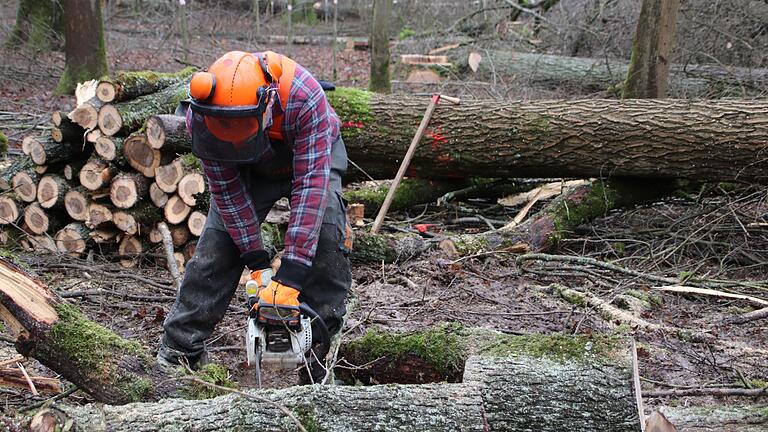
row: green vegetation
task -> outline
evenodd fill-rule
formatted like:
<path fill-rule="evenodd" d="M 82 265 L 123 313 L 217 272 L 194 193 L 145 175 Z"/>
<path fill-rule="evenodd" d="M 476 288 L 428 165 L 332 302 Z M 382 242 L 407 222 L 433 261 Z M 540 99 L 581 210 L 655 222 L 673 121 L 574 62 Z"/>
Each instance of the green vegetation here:
<path fill-rule="evenodd" d="M 400 40 L 404 40 L 408 38 L 416 35 L 417 33 L 415 30 L 408 27 L 403 27 L 400 31 L 398 35 L 398 39 Z"/>
<path fill-rule="evenodd" d="M 293 412 L 301 423 L 304 428 L 309 432 L 326 432 L 325 428 L 321 427 L 317 420 L 315 411 L 313 407 L 305 406 L 298 406 L 293 408 Z"/>
<path fill-rule="evenodd" d="M 340 118 L 344 120 L 343 133 L 345 137 L 350 134 L 354 134 L 357 130 L 362 128 L 371 123 L 374 119 L 371 113 L 370 102 L 373 93 L 363 90 L 344 87 L 337 87 L 335 91 L 327 93 L 328 100 Z"/>
<path fill-rule="evenodd" d="M 1 130 L 0 133 L 0 157 L 4 156 L 7 152 L 8 148 L 8 140 Z"/>
<path fill-rule="evenodd" d="M 196 373 L 196 377 L 205 382 L 232 389 L 236 388 L 235 384 L 231 379 L 228 370 L 222 365 L 210 363 L 204 366 Z M 191 399 L 208 399 L 222 395 L 228 392 L 221 390 L 195 382 L 191 382 L 189 386 L 185 391 L 187 396 Z"/>
<path fill-rule="evenodd" d="M 559 361 L 570 361 L 605 356 L 611 352 L 616 346 L 618 338 L 606 336 L 569 335 L 553 334 L 538 334 L 522 336 L 513 336 L 500 334 L 480 348 L 479 354 L 502 356 L 508 356 L 523 355 L 536 358 L 544 358 Z"/>

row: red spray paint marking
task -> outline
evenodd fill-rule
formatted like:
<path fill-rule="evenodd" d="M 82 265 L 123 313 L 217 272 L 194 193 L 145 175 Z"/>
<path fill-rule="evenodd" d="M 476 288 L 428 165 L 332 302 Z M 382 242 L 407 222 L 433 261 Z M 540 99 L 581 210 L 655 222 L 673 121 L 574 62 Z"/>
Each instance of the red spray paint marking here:
<path fill-rule="evenodd" d="M 431 141 L 430 146 L 433 151 L 435 151 L 443 144 L 447 143 L 447 139 L 442 135 L 441 130 L 438 128 L 434 130 L 428 130 L 425 134 Z"/>
<path fill-rule="evenodd" d="M 364 127 L 364 123 L 363 122 L 347 121 L 341 124 L 342 129 L 347 129 L 351 128 L 360 129 Z"/>

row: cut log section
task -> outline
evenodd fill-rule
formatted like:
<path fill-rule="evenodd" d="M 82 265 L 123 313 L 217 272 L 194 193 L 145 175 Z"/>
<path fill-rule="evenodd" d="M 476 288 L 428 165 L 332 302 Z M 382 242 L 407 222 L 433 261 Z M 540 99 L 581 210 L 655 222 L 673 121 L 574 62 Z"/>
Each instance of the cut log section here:
<path fill-rule="evenodd" d="M 208 216 L 204 213 L 196 210 L 191 212 L 187 220 L 187 226 L 191 234 L 198 237 L 201 236 Z"/>
<path fill-rule="evenodd" d="M 149 202 L 143 201 L 129 211 L 118 211 L 113 214 L 113 222 L 118 229 L 129 235 L 136 235 L 145 234 L 150 231 L 155 224 L 162 219 L 162 213 Z"/>
<path fill-rule="evenodd" d="M 116 102 L 132 99 L 144 95 L 151 94 L 168 87 L 168 86 L 182 82 L 190 76 L 195 70 L 195 68 L 189 67 L 175 73 L 162 73 L 154 71 L 140 71 L 120 72 L 108 78 L 100 80 L 96 88 L 96 95 L 99 100 L 105 103 Z"/>
<path fill-rule="evenodd" d="M 41 235 L 49 231 L 55 231 L 61 228 L 64 224 L 65 218 L 60 216 L 58 212 L 47 213 L 36 201 L 25 208 L 23 218 L 28 230 L 34 234 Z"/>
<path fill-rule="evenodd" d="M 39 177 L 35 171 L 30 169 L 31 170 L 19 171 L 13 176 L 11 182 L 12 189 L 22 201 L 29 203 L 36 201 L 37 195 L 37 184 Z"/>
<path fill-rule="evenodd" d="M 68 114 L 68 117 L 74 122 L 80 125 L 84 130 L 93 130 L 97 129 L 98 124 L 99 110 L 103 103 L 94 97 L 84 102 Z"/>
<path fill-rule="evenodd" d="M 85 252 L 92 241 L 90 237 L 88 228 L 83 223 L 71 223 L 66 226 L 57 232 L 54 238 L 56 243 L 56 247 L 58 251 L 77 257 L 81 255 Z"/>
<path fill-rule="evenodd" d="M 80 160 L 82 161 L 75 161 L 68 163 L 64 166 L 63 173 L 64 178 L 69 181 L 72 181 L 79 178 L 79 174 L 83 166 L 85 165 L 86 161 Z"/>
<path fill-rule="evenodd" d="M 127 236 L 119 243 L 118 252 L 119 256 L 132 257 L 136 258 L 125 258 L 120 260 L 120 265 L 125 268 L 134 268 L 138 263 L 139 258 L 147 249 L 145 242 L 140 237 L 132 236 Z"/>
<path fill-rule="evenodd" d="M 23 249 L 37 253 L 42 253 L 46 254 L 58 252 L 55 242 L 52 238 L 47 235 L 33 235 L 27 236 L 21 239 L 20 243 Z"/>
<path fill-rule="evenodd" d="M 8 194 L 0 196 L 0 225 L 14 225 L 19 221 L 22 211 L 24 203 L 14 194 Z"/>
<path fill-rule="evenodd" d="M 188 242 L 191 237 L 191 233 L 187 226 L 182 224 L 183 225 L 176 225 L 170 227 L 170 231 L 173 247 L 180 247 L 184 245 Z"/>
<path fill-rule="evenodd" d="M 178 185 L 178 195 L 185 203 L 191 207 L 193 207 L 197 205 L 196 195 L 201 194 L 205 192 L 205 180 L 202 174 L 195 172 L 185 175 L 180 181 Z"/>
<path fill-rule="evenodd" d="M 178 158 L 169 164 L 158 167 L 155 171 L 155 183 L 157 183 L 157 187 L 163 192 L 168 193 L 175 193 L 178 185 L 185 173 L 184 165 L 182 159 Z"/>
<path fill-rule="evenodd" d="M 59 162 L 67 162 L 74 156 L 81 152 L 77 144 L 66 142 L 59 143 L 48 137 L 32 138 L 29 144 L 29 155 L 33 162 L 38 165 L 48 165 Z"/>
<path fill-rule="evenodd" d="M 0 172 L 0 190 L 7 190 L 12 188 L 12 181 L 17 173 L 33 169 L 36 165 L 29 158 L 25 157 L 15 159 Z"/>
<path fill-rule="evenodd" d="M 173 113 L 178 103 L 188 97 L 188 82 L 186 81 L 175 84 L 155 93 L 145 95 L 129 101 L 105 105 L 100 108 L 98 115 L 98 125 L 104 135 L 110 136 L 118 134 L 126 135 L 141 128 L 152 115 Z"/>
<path fill-rule="evenodd" d="M 191 210 L 191 208 L 177 195 L 172 195 L 164 207 L 164 216 L 166 221 L 173 225 L 178 225 L 185 221 Z"/>
<path fill-rule="evenodd" d="M 64 206 L 67 213 L 70 217 L 76 221 L 85 222 L 88 218 L 88 207 L 90 203 L 90 198 L 85 188 L 81 187 L 69 190 L 64 197 Z"/>
<path fill-rule="evenodd" d="M 51 137 L 54 141 L 59 143 L 64 142 L 83 143 L 85 131 L 82 127 L 65 116 L 61 116 L 59 111 L 59 124 L 57 125 L 55 121 L 51 131 Z"/>
<path fill-rule="evenodd" d="M 754 155 L 766 149 L 768 140 L 768 117 L 761 114 L 768 110 L 768 101 L 721 100 L 717 101 L 647 100 L 588 100 L 509 102 L 463 101 L 461 105 L 438 105 L 422 144 L 418 147 L 407 174 L 429 179 L 478 177 L 493 178 L 554 177 L 598 178 L 605 175 L 656 178 L 685 178 L 714 181 L 768 182 L 768 172 L 759 164 L 754 164 Z M 344 123 L 342 133 L 349 157 L 366 172 L 377 178 L 392 178 L 413 136 L 413 128 L 420 122 L 428 100 L 400 95 L 394 96 L 378 95 L 358 90 L 338 88 L 327 96 Z"/>
<path fill-rule="evenodd" d="M 137 171 L 147 177 L 153 178 L 155 175 L 155 170 L 163 163 L 164 159 L 162 153 L 158 150 L 150 148 L 144 133 L 137 132 L 132 134 L 124 140 L 123 149 L 123 155 L 128 164 Z"/>
<path fill-rule="evenodd" d="M 112 180 L 110 191 L 110 198 L 113 204 L 118 208 L 123 209 L 127 209 L 132 207 L 147 194 L 149 186 L 149 182 L 147 178 L 138 173 L 121 173 Z"/>
<path fill-rule="evenodd" d="M 180 116 L 170 115 L 156 115 L 148 119 L 145 128 L 149 145 L 155 149 L 167 149 L 180 152 L 185 149 L 187 152 L 191 147 L 191 139 L 187 131 L 185 118 Z"/>
<path fill-rule="evenodd" d="M 186 260 L 187 261 L 191 260 L 194 255 L 196 248 L 197 244 L 197 240 L 196 239 L 189 242 L 183 247 L 182 252 Z"/>
<path fill-rule="evenodd" d="M 49 174 L 42 177 L 38 183 L 37 194 L 37 200 L 43 208 L 48 209 L 65 204 L 65 195 L 70 190 L 70 186 L 66 180 L 60 176 L 52 174 Z"/>
<path fill-rule="evenodd" d="M 98 129 L 94 129 L 86 133 L 85 138 L 86 136 L 86 141 L 90 143 L 96 143 L 99 138 L 103 136 L 102 132 Z"/>
<path fill-rule="evenodd" d="M 116 161 L 124 159 L 123 152 L 124 138 L 118 137 L 112 137 L 102 136 L 95 141 L 94 148 L 95 152 L 105 161 Z"/>
<path fill-rule="evenodd" d="M 114 244 L 118 242 L 121 238 L 120 236 L 121 232 L 114 228 L 98 228 L 90 231 L 89 236 L 96 244 Z"/>
<path fill-rule="evenodd" d="M 92 229 L 103 226 L 107 224 L 111 224 L 113 220 L 113 212 L 115 209 L 109 205 L 97 203 L 98 202 L 91 202 L 88 206 L 88 215 L 85 224 Z"/>
<path fill-rule="evenodd" d="M 92 157 L 82 168 L 80 171 L 79 176 L 80 183 L 88 190 L 95 191 L 103 188 L 109 186 L 112 179 L 117 171 L 115 167 L 111 166 L 108 162 L 96 157 Z"/>
<path fill-rule="evenodd" d="M 149 188 L 149 193 L 150 199 L 155 206 L 159 208 L 164 208 L 169 198 L 168 194 L 162 191 L 156 182 L 153 182 Z"/>
<path fill-rule="evenodd" d="M 154 244 L 158 244 L 163 242 L 163 237 L 161 232 L 158 228 L 156 223 L 149 232 L 147 237 L 150 243 Z"/>

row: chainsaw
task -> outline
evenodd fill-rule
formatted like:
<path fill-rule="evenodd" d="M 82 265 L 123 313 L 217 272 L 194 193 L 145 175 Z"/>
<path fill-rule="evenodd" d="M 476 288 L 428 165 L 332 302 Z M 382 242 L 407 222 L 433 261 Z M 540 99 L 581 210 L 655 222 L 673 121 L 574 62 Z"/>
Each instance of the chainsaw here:
<path fill-rule="evenodd" d="M 255 367 L 257 383 L 261 388 L 261 365 L 270 365 L 283 369 L 292 369 L 303 367 L 315 357 L 319 360 L 323 359 L 330 349 L 330 339 L 326 324 L 314 310 L 305 303 L 301 303 L 298 307 L 285 306 L 271 307 L 255 307 L 258 303 L 258 283 L 250 279 L 246 284 L 246 291 L 249 309 L 246 335 L 247 365 Z M 264 270 L 262 274 L 262 284 L 269 285 L 272 275 L 270 270 Z"/>

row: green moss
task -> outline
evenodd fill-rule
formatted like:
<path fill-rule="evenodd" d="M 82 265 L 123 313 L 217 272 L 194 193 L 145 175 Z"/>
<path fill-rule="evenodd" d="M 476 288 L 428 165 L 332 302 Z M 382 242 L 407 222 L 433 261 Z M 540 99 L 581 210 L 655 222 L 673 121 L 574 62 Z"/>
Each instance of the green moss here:
<path fill-rule="evenodd" d="M 212 363 L 204 366 L 196 373 L 197 378 L 209 383 L 228 388 L 236 388 L 235 383 L 231 380 L 229 372 L 224 366 Z M 208 399 L 226 394 L 226 391 L 217 389 L 201 384 L 192 382 L 189 387 L 185 390 L 187 396 L 191 399 Z"/>
<path fill-rule="evenodd" d="M 140 82 L 152 82 L 167 81 L 171 82 L 176 80 L 180 80 L 190 76 L 197 71 L 197 68 L 190 66 L 176 72 L 166 73 L 149 70 L 141 71 L 123 71 L 119 72 L 113 76 L 105 75 L 100 78 L 101 81 L 131 83 Z"/>
<path fill-rule="evenodd" d="M 629 290 L 625 293 L 628 295 L 644 301 L 651 305 L 656 306 L 661 306 L 663 300 L 659 296 L 651 294 L 647 292 L 636 290 Z"/>
<path fill-rule="evenodd" d="M 416 31 L 408 27 L 403 27 L 400 31 L 398 35 L 398 39 L 400 40 L 404 40 L 417 34 Z"/>
<path fill-rule="evenodd" d="M 0 156 L 4 156 L 7 152 L 8 148 L 8 140 L 4 133 L 0 130 Z"/>
<path fill-rule="evenodd" d="M 458 252 L 462 255 L 472 255 L 487 250 L 488 246 L 488 242 L 482 235 L 459 235 L 451 237 L 451 238 Z"/>
<path fill-rule="evenodd" d="M 381 262 L 390 263 L 395 262 L 398 258 L 397 251 L 390 244 L 390 240 L 387 236 L 377 235 L 373 235 L 361 232 L 356 234 L 355 243 L 350 258 L 356 261 L 365 262 Z"/>
<path fill-rule="evenodd" d="M 200 160 L 192 153 L 186 153 L 181 156 L 181 161 L 184 166 L 188 168 L 198 170 L 202 170 L 202 165 L 201 167 Z"/>
<path fill-rule="evenodd" d="M 535 358 L 545 358 L 560 361 L 569 361 L 606 356 L 615 349 L 618 339 L 610 336 L 564 335 L 554 334 L 536 334 L 538 335 L 515 336 L 501 335 L 480 349 L 479 354 L 499 356 L 506 356 L 523 355 Z"/>
<path fill-rule="evenodd" d="M 551 124 L 548 116 L 542 114 L 540 115 L 529 115 L 526 124 L 528 130 L 539 138 L 547 137 L 551 132 Z"/>
<path fill-rule="evenodd" d="M 372 123 L 373 117 L 371 113 L 370 102 L 372 93 L 364 90 L 344 87 L 337 87 L 335 91 L 327 93 L 328 100 L 340 118 L 344 119 L 342 127 L 342 131 L 344 138 L 354 136 L 362 132 L 364 128 Z"/>
<path fill-rule="evenodd" d="M 418 204 L 432 202 L 444 194 L 463 187 L 464 183 L 440 182 L 435 182 L 427 180 L 414 178 L 405 178 L 399 185 L 390 205 L 390 211 L 406 209 Z M 345 199 L 351 203 L 361 203 L 365 205 L 365 216 L 373 216 L 383 203 L 389 190 L 389 185 L 377 186 L 368 186 L 355 190 L 349 190 L 343 193 Z"/>
<path fill-rule="evenodd" d="M 148 395 L 151 394 L 154 389 L 154 383 L 148 379 L 142 378 L 137 378 L 133 379 L 123 380 L 122 387 L 131 401 L 140 401 L 145 400 Z"/>
<path fill-rule="evenodd" d="M 394 334 L 373 329 L 368 331 L 363 337 L 350 343 L 348 349 L 352 352 L 364 352 L 368 358 L 384 357 L 393 364 L 407 355 L 415 355 L 422 359 L 440 373 L 446 376 L 452 376 L 461 371 L 466 357 L 467 349 L 464 343 L 465 339 L 462 335 L 463 328 L 460 324 L 451 323 L 436 326 L 428 330 L 410 333 Z"/>

